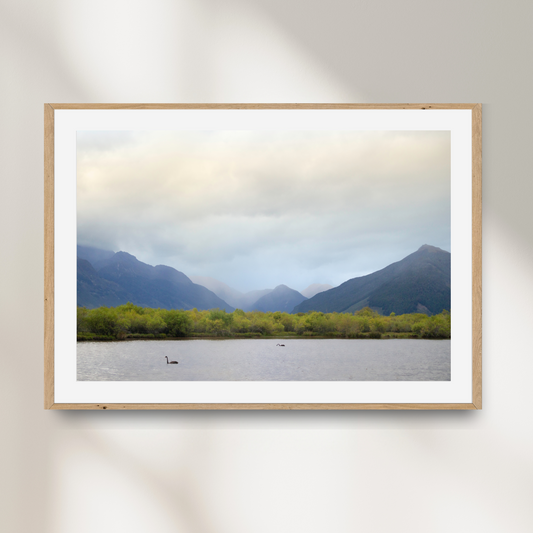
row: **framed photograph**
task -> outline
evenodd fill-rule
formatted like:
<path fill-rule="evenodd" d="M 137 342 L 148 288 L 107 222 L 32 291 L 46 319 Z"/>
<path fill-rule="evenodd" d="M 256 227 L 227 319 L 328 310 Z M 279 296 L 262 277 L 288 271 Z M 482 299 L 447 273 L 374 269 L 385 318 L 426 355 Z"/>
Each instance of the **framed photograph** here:
<path fill-rule="evenodd" d="M 45 409 L 455 409 L 481 409 L 481 104 L 45 104 Z"/>

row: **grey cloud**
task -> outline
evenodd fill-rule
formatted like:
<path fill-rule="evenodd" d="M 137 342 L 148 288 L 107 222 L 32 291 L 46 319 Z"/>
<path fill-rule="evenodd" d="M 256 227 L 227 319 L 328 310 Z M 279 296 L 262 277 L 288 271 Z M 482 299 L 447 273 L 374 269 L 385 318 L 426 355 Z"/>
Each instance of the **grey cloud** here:
<path fill-rule="evenodd" d="M 356 275 L 367 273 L 399 259 L 426 243 L 450 249 L 450 137 L 448 132 L 199 132 L 192 133 L 146 132 L 129 136 L 123 132 L 78 135 L 78 238 L 80 243 L 125 250 L 152 264 L 169 264 L 190 275 L 209 275 L 242 290 L 271 287 L 281 283 L 301 289 L 313 282 L 337 284 Z"/>

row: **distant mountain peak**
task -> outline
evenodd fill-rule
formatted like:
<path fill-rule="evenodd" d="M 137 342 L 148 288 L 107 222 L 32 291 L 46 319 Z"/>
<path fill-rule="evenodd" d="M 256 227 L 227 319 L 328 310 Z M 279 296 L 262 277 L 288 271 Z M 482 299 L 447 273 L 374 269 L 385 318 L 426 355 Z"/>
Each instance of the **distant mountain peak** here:
<path fill-rule="evenodd" d="M 258 299 L 252 307 L 253 310 L 268 312 L 273 312 L 278 311 L 290 313 L 294 307 L 307 299 L 307 298 L 297 291 L 285 285 L 279 285 L 272 291 Z"/>
<path fill-rule="evenodd" d="M 113 257 L 114 260 L 122 259 L 139 261 L 138 260 L 138 259 L 133 255 L 123 251 L 117 251 Z"/>
<path fill-rule="evenodd" d="M 441 249 L 441 248 L 426 244 L 422 245 L 417 251 L 426 251 L 435 252 L 439 251 L 441 252 L 445 251 Z"/>

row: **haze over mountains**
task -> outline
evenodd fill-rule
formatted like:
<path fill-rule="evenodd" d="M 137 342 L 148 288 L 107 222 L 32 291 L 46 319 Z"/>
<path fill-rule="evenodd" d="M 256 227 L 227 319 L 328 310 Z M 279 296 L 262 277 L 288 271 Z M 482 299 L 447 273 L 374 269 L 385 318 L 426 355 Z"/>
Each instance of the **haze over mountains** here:
<path fill-rule="evenodd" d="M 230 312 L 237 308 L 247 311 L 279 311 L 293 313 L 312 311 L 331 312 L 354 312 L 368 306 L 385 315 L 419 312 L 430 314 L 440 313 L 444 309 L 450 310 L 451 292 L 450 253 L 432 246 L 424 245 L 417 251 L 403 259 L 369 275 L 351 279 L 335 288 L 325 284 L 312 284 L 301 293 L 281 284 L 274 289 L 263 289 L 243 293 L 214 278 L 194 276 L 190 278 L 172 267 L 162 265 L 152 266 L 141 262 L 126 252 L 113 252 L 78 245 L 78 305 L 90 308 L 102 306 L 116 306 L 131 302 L 138 306 L 174 309 L 205 309 L 220 308 Z"/>
<path fill-rule="evenodd" d="M 273 289 L 266 289 L 249 291 L 244 293 L 233 288 L 222 282 L 211 277 L 193 276 L 189 276 L 192 281 L 207 288 L 232 306 L 246 311 L 250 311 L 254 310 L 263 311 L 269 310 L 291 312 L 294 306 L 308 298 L 313 296 L 319 292 L 333 288 L 328 284 L 312 284 L 303 291 L 299 292 L 292 289 L 284 285 L 280 285 Z M 263 298 L 270 293 L 275 293 L 267 298 Z"/>
<path fill-rule="evenodd" d="M 302 295 L 306 297 L 307 298 L 311 298 L 317 294 L 333 288 L 333 286 L 329 284 L 321 284 L 316 283 L 309 285 L 307 288 L 302 291 L 300 291 Z"/>
<path fill-rule="evenodd" d="M 254 290 L 244 293 L 233 288 L 222 282 L 211 277 L 191 276 L 190 278 L 193 282 L 205 287 L 213 292 L 222 299 L 234 307 L 247 311 L 253 310 L 253 305 L 263 296 L 271 292 L 273 289 Z"/>
<path fill-rule="evenodd" d="M 263 296 L 253 304 L 254 310 L 265 312 L 273 312 L 278 311 L 291 313 L 295 306 L 308 299 L 300 293 L 284 285 L 279 285 L 274 290 Z"/>

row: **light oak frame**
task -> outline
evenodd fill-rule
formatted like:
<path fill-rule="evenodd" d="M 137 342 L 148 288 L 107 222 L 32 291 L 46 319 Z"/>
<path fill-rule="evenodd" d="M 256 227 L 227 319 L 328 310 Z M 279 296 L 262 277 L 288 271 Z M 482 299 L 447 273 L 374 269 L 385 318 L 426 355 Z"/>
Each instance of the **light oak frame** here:
<path fill-rule="evenodd" d="M 482 408 L 482 104 L 477 104 L 45 104 L 44 109 L 44 241 L 45 247 L 44 300 L 44 409 L 81 410 L 269 410 L 477 410 Z M 102 110 L 127 109 L 150 109 L 159 110 L 182 109 L 371 109 L 420 109 L 424 110 L 447 109 L 472 109 L 472 311 L 472 403 L 409 404 L 401 403 L 357 403 L 291 404 L 271 403 L 251 404 L 237 403 L 195 404 L 121 403 L 99 404 L 55 403 L 54 398 L 54 111 L 70 109 Z"/>

